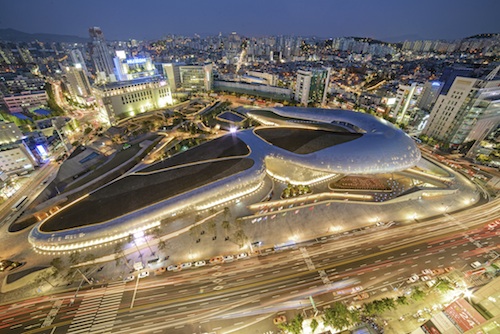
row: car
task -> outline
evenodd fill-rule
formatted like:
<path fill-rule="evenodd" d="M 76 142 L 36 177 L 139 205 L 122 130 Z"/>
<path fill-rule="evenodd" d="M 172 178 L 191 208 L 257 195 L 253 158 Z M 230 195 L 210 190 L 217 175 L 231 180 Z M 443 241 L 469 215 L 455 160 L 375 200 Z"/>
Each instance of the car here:
<path fill-rule="evenodd" d="M 249 257 L 247 256 L 249 255 L 245 252 L 244 252 L 242 253 L 241 253 L 237 255 L 237 259 L 241 259 Z"/>
<path fill-rule="evenodd" d="M 446 272 L 445 269 L 441 268 L 436 268 L 438 269 L 433 269 L 432 272 L 432 274 L 436 276 L 439 275 L 444 274 Z"/>
<path fill-rule="evenodd" d="M 223 263 L 224 261 L 223 257 L 221 256 L 216 256 L 212 258 L 209 261 L 210 264 L 216 264 Z"/>
<path fill-rule="evenodd" d="M 194 264 L 195 267 L 199 267 L 204 266 L 206 265 L 206 261 L 202 260 L 198 260 L 200 261 L 196 261 Z"/>
<path fill-rule="evenodd" d="M 273 323 L 276 325 L 283 323 L 284 323 L 288 320 L 287 319 L 285 315 L 281 315 L 277 317 L 276 316 L 273 320 Z"/>
<path fill-rule="evenodd" d="M 425 283 L 429 288 L 434 286 L 436 284 L 436 280 L 432 279 L 434 280 L 430 280 Z"/>
<path fill-rule="evenodd" d="M 482 266 L 481 262 L 477 261 L 476 261 L 472 263 L 471 262 L 470 266 L 475 269 L 476 269 Z"/>
<path fill-rule="evenodd" d="M 394 221 L 389 221 L 386 225 L 386 227 L 390 227 L 396 225 L 396 222 Z"/>
<path fill-rule="evenodd" d="M 445 267 L 444 269 L 446 273 L 452 272 L 455 268 L 452 266 L 448 266 L 450 267 Z"/>
<path fill-rule="evenodd" d="M 181 266 L 181 269 L 187 269 L 192 267 L 192 262 L 185 262 L 187 263 L 183 263 L 179 266 Z"/>
<path fill-rule="evenodd" d="M 135 276 L 134 275 L 131 275 L 127 276 L 124 280 L 124 282 L 129 282 L 134 280 L 135 278 Z"/>
<path fill-rule="evenodd" d="M 431 280 L 431 277 L 427 275 L 424 275 L 419 278 L 423 281 L 427 281 Z"/>
<path fill-rule="evenodd" d="M 146 271 L 141 272 L 138 276 L 139 278 L 143 278 L 148 277 L 150 273 L 148 273 L 150 272 L 146 270 Z"/>
<path fill-rule="evenodd" d="M 422 274 L 425 275 L 430 275 L 432 274 L 432 270 L 430 269 L 424 269 L 423 271 L 422 269 Z"/>
<path fill-rule="evenodd" d="M 414 283 L 418 281 L 419 280 L 419 276 L 417 274 L 413 274 L 412 277 L 411 275 L 409 279 L 408 277 L 407 283 Z"/>
<path fill-rule="evenodd" d="M 361 286 L 356 286 L 351 289 L 351 294 L 364 290 L 365 289 Z"/>
<path fill-rule="evenodd" d="M 500 220 L 496 220 L 493 222 L 488 224 L 488 230 L 492 231 L 496 229 L 497 226 L 500 226 Z"/>
<path fill-rule="evenodd" d="M 376 223 L 376 227 L 377 225 L 379 227 L 384 225 L 384 222 L 380 221 Z"/>
<path fill-rule="evenodd" d="M 232 255 L 227 255 L 223 256 L 224 263 L 225 262 L 230 262 L 234 260 L 234 256 Z"/>
<path fill-rule="evenodd" d="M 369 298 L 369 293 L 365 292 L 360 294 L 359 294 L 354 297 L 353 300 L 363 300 Z"/>
<path fill-rule="evenodd" d="M 173 264 L 167 267 L 167 271 L 180 271 L 182 269 L 180 265 L 175 265 Z"/>
<path fill-rule="evenodd" d="M 158 275 L 163 273 L 167 270 L 166 269 L 165 267 L 159 267 L 161 268 L 157 268 L 154 273 L 156 274 L 154 275 Z"/>

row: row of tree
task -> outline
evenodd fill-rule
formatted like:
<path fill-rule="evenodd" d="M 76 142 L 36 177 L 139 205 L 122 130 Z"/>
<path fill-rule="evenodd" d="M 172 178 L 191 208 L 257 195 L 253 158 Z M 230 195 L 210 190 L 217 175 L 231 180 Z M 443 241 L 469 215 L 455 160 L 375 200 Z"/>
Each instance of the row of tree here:
<path fill-rule="evenodd" d="M 398 305 L 409 305 L 411 301 L 418 301 L 424 299 L 427 294 L 421 289 L 416 286 L 408 297 L 404 295 L 393 298 L 386 297 L 363 304 L 361 309 L 348 308 L 343 302 L 337 301 L 331 304 L 329 308 L 324 309 L 322 320 L 325 325 L 338 329 L 345 329 L 357 324 L 362 317 L 371 317 L 382 313 L 386 311 L 396 309 Z M 294 334 L 298 334 L 302 333 L 303 319 L 303 315 L 299 314 L 289 322 L 284 322 L 277 325 L 281 330 Z M 454 289 L 454 288 L 448 279 L 438 278 L 432 289 L 441 293 L 445 293 Z M 312 319 L 310 326 L 313 333 L 319 325 L 317 319 Z"/>

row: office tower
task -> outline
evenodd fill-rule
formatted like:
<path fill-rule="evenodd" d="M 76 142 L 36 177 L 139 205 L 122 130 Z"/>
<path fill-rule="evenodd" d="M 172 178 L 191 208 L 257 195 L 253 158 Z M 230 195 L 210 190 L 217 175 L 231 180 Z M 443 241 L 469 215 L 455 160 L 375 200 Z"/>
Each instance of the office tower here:
<path fill-rule="evenodd" d="M 306 106 L 310 103 L 315 103 L 323 105 L 327 102 L 326 101 L 331 68 L 323 68 L 321 69 L 298 70 L 297 75 L 297 79 L 295 93 L 295 100 L 300 102 L 302 105 Z"/>
<path fill-rule="evenodd" d="M 124 51 L 116 51 L 116 55 L 113 59 L 115 65 L 116 73 L 116 77 L 118 81 L 124 81 L 136 79 L 136 78 L 152 76 L 156 74 L 156 70 L 154 66 L 150 57 L 142 57 L 128 58 Z"/>
<path fill-rule="evenodd" d="M 114 72 L 112 59 L 105 40 L 104 35 L 102 31 L 99 27 L 89 27 L 89 33 L 92 40 L 91 53 L 92 59 L 94 63 L 96 75 L 96 81 L 103 82 L 114 81 Z"/>
<path fill-rule="evenodd" d="M 180 77 L 179 66 L 173 63 L 162 63 L 156 65 L 158 69 L 158 72 L 166 78 L 168 82 L 171 92 L 176 92 L 179 87 L 180 89 L 180 84 L 181 82 Z"/>
<path fill-rule="evenodd" d="M 499 67 L 498 67 L 484 79 L 458 76 L 454 77 L 453 82 L 447 92 L 439 96 L 430 114 L 429 120 L 423 132 L 426 135 L 444 143 L 452 148 L 457 147 L 467 141 L 476 123 L 483 115 L 487 111 L 488 114 L 493 113 L 498 106 L 498 101 L 500 98 L 500 78 L 495 78 Z"/>
<path fill-rule="evenodd" d="M 208 91 L 212 90 L 213 86 L 213 67 L 212 63 L 204 63 L 206 64 L 192 65 L 179 65 L 180 84 L 183 89 L 195 91 L 200 90 Z"/>
<path fill-rule="evenodd" d="M 94 93 L 99 110 L 99 116 L 101 121 L 110 125 L 115 125 L 121 119 L 151 110 L 160 109 L 172 104 L 172 97 L 168 84 L 162 76 L 156 76 L 139 78 L 133 80 L 108 83 L 94 87 Z"/>
<path fill-rule="evenodd" d="M 417 101 L 417 107 L 428 112 L 432 107 L 436 101 L 443 87 L 443 82 L 439 81 L 427 81 L 424 85 L 421 93 Z"/>
<path fill-rule="evenodd" d="M 397 92 L 395 106 L 393 113 L 393 117 L 395 117 L 398 123 L 407 123 L 409 111 L 412 111 L 416 104 L 422 90 L 422 86 L 416 83 L 412 83 L 411 85 L 399 85 Z"/>
<path fill-rule="evenodd" d="M 92 90 L 88 79 L 83 69 L 80 64 L 78 64 L 72 67 L 66 67 L 66 80 L 72 99 L 80 103 L 85 104 L 88 98 L 92 96 Z"/>
<path fill-rule="evenodd" d="M 73 64 L 73 66 L 79 66 L 76 64 L 79 64 L 86 75 L 89 76 L 90 74 L 86 65 L 85 60 L 82 53 L 79 49 L 74 49 L 70 51 L 70 54 L 69 54 Z"/>

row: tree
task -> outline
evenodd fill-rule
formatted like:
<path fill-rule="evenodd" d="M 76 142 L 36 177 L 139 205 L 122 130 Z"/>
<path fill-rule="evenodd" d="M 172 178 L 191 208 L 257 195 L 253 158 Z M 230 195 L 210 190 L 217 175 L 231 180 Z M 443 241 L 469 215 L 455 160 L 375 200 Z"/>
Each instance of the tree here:
<path fill-rule="evenodd" d="M 227 220 L 223 220 L 221 224 L 224 231 L 226 237 L 229 233 L 230 227 L 230 222 Z"/>
<path fill-rule="evenodd" d="M 425 295 L 424 291 L 423 291 L 417 287 L 416 289 L 415 287 L 410 296 L 412 299 L 416 301 L 421 300 L 425 297 Z"/>
<path fill-rule="evenodd" d="M 318 328 L 319 324 L 317 320 L 313 318 L 311 321 L 310 326 L 312 332 L 314 333 L 314 331 Z"/>
<path fill-rule="evenodd" d="M 78 262 L 81 257 L 81 253 L 79 251 L 75 251 L 70 254 L 69 259 L 70 263 L 74 265 L 74 264 L 78 263 Z"/>
<path fill-rule="evenodd" d="M 57 272 L 62 271 L 64 268 L 65 267 L 63 262 L 61 258 L 59 257 L 55 257 L 50 263 L 51 266 L 55 268 Z"/>
<path fill-rule="evenodd" d="M 233 237 L 233 239 L 240 248 L 242 248 L 246 242 L 247 242 L 248 238 L 244 232 L 240 227 L 234 234 Z"/>
<path fill-rule="evenodd" d="M 302 324 L 304 319 L 303 318 L 301 314 L 297 314 L 292 320 L 291 322 L 284 322 L 277 325 L 277 327 L 281 329 L 282 330 L 287 331 L 293 334 L 301 334 L 302 332 Z"/>
<path fill-rule="evenodd" d="M 437 281 L 436 285 L 433 287 L 441 293 L 446 293 L 446 292 L 454 290 L 454 288 L 451 283 L 447 280 L 440 278 L 438 278 Z"/>
<path fill-rule="evenodd" d="M 223 211 L 224 219 L 226 219 L 231 216 L 231 212 L 229 208 L 230 207 L 224 207 Z"/>
<path fill-rule="evenodd" d="M 328 325 L 338 329 L 348 328 L 353 322 L 351 312 L 347 309 L 346 305 L 341 302 L 336 301 L 332 304 L 330 308 L 326 309 L 323 317 L 323 321 Z"/>
<path fill-rule="evenodd" d="M 406 296 L 403 295 L 398 297 L 397 296 L 396 303 L 399 305 L 408 305 L 408 300 Z"/>
<path fill-rule="evenodd" d="M 392 310 L 396 308 L 395 302 L 394 299 L 385 297 L 381 300 L 383 304 L 385 309 L 388 310 Z"/>
<path fill-rule="evenodd" d="M 210 234 L 212 234 L 215 238 L 216 234 L 216 224 L 214 220 L 210 220 L 208 223 L 207 227 Z"/>

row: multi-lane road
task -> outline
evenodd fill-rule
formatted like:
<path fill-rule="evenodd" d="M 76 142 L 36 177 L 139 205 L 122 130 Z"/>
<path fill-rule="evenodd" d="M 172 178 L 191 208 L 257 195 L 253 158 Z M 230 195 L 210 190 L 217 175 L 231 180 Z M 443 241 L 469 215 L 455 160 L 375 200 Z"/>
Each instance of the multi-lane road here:
<path fill-rule="evenodd" d="M 12 333 L 97 333 L 101 332 L 124 333 L 150 332 L 155 333 L 253 333 L 276 329 L 271 322 L 275 314 L 282 310 L 311 308 L 309 296 L 313 296 L 318 308 L 334 300 L 353 298 L 348 292 L 355 287 L 361 287 L 372 294 L 389 289 L 402 291 L 408 287 L 407 278 L 414 273 L 420 273 L 422 269 L 453 266 L 457 272 L 468 267 L 469 263 L 478 260 L 485 262 L 498 247 L 500 230 L 487 229 L 487 223 L 500 216 L 498 199 L 484 205 L 455 214 L 445 214 L 430 221 L 390 227 L 377 227 L 329 237 L 292 248 L 222 264 L 190 269 L 175 273 L 169 272 L 128 282 L 116 282 L 79 291 L 76 297 L 74 291 L 59 293 L 52 296 L 32 299 L 0 307 L 0 331 L 8 330 Z"/>

